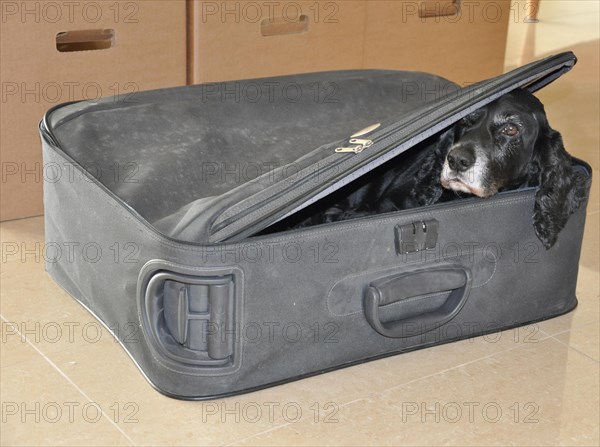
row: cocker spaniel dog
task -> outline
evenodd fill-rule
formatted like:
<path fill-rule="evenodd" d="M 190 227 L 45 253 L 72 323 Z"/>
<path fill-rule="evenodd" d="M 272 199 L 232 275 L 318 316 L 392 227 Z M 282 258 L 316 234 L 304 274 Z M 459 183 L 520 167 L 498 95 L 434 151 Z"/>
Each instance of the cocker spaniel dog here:
<path fill-rule="evenodd" d="M 518 89 L 503 96 L 486 106 L 473 112 L 435 138 L 423 142 L 420 146 L 376 169 L 372 173 L 337 192 L 327 206 L 295 223 L 294 228 L 417 207 L 455 199 L 464 194 L 486 198 L 502 191 L 527 187 L 537 187 L 533 224 L 537 236 L 547 249 L 553 246 L 569 217 L 586 198 L 586 177 L 573 167 L 572 159 L 563 146 L 561 135 L 549 126 L 542 102 L 526 90 Z"/>

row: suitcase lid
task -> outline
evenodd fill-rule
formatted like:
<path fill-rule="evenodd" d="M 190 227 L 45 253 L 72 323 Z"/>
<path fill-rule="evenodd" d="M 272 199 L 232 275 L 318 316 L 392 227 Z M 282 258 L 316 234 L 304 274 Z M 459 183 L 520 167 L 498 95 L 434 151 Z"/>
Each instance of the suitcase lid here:
<path fill-rule="evenodd" d="M 284 178 L 286 173 L 313 164 L 330 155 L 330 151 L 320 151 L 319 147 L 343 138 L 375 120 L 399 121 L 401 115 L 418 107 L 428 98 L 439 96 L 441 91 L 459 89 L 457 85 L 434 75 L 416 72 L 360 69 L 203 84 L 139 92 L 60 105 L 49 111 L 40 126 L 45 148 L 60 154 L 66 161 L 63 178 L 70 178 L 76 172 L 102 190 L 105 198 L 116 202 L 154 231 L 175 239 L 191 242 L 207 240 L 209 220 L 203 218 L 208 215 L 218 218 L 218 212 Z"/>
<path fill-rule="evenodd" d="M 300 173 L 299 178 L 283 190 L 266 189 L 229 208 L 222 210 L 212 224 L 209 233 L 209 242 L 238 241 L 257 233 L 284 218 L 290 216 L 363 175 L 476 110 L 518 87 L 525 87 L 532 93 L 547 85 L 572 68 L 577 60 L 573 52 L 565 52 L 526 65 L 494 78 L 473 84 L 426 103 L 407 114 L 398 122 L 386 122 L 356 140 L 351 135 L 342 147 L 337 144 L 328 145 L 325 149 L 332 153 L 310 169 Z M 345 147 L 351 147 L 361 140 L 369 142 L 356 153 L 339 151 Z"/>
<path fill-rule="evenodd" d="M 306 85 L 322 85 L 328 79 L 352 87 L 350 99 L 356 99 L 356 104 L 346 102 L 323 109 L 338 126 L 324 125 L 313 119 L 314 131 L 305 128 L 305 138 L 294 128 L 295 121 L 317 111 L 315 104 L 272 104 L 259 108 L 238 104 L 197 107 L 203 85 L 137 93 L 133 102 L 125 103 L 107 98 L 58 106 L 48 112 L 40 126 L 44 141 L 65 156 L 116 200 L 154 230 L 173 239 L 199 243 L 211 243 L 243 240 L 324 197 L 511 90 L 524 86 L 533 92 L 548 84 L 572 68 L 576 61 L 574 53 L 566 52 L 521 67 L 503 75 L 462 88 L 432 75 L 396 71 L 366 70 L 324 73 L 270 79 L 300 80 Z M 214 138 L 213 153 L 222 147 L 233 152 L 222 155 L 225 159 L 261 156 L 259 143 L 248 153 L 243 153 L 245 134 L 236 139 L 235 130 L 245 127 L 240 120 L 262 123 L 262 130 L 269 129 L 265 120 L 277 121 L 270 138 L 285 137 L 286 120 L 289 116 L 289 132 L 296 140 L 286 143 L 287 159 L 281 158 L 277 168 L 238 186 L 204 198 L 190 186 L 198 183 L 178 181 L 177 176 L 183 172 L 190 176 L 187 155 L 173 159 L 169 155 L 181 149 L 177 143 L 185 137 L 188 150 L 198 132 L 199 115 L 213 112 L 219 116 L 208 120 L 212 127 L 202 134 L 202 144 Z M 151 184 L 120 182 L 99 178 L 96 166 L 85 171 L 84 161 L 109 159 L 102 167 L 111 170 L 110 174 L 120 178 L 112 169 L 127 167 L 132 145 L 138 145 L 135 153 L 142 165 L 133 165 L 132 169 L 146 169 L 146 178 L 154 176 Z M 408 97 L 394 103 L 386 99 L 398 85 L 398 76 L 405 82 L 420 82 L 425 90 L 433 85 L 449 87 L 434 100 L 427 102 Z M 152 209 L 161 207 L 156 198 L 157 190 L 164 185 L 160 201 L 164 207 L 170 196 L 178 195 L 167 215 L 153 218 Z M 307 144 L 300 153 L 304 155 L 290 163 L 289 151 L 303 141 Z M 378 125 L 357 134 L 353 132 L 370 123 L 370 116 L 385 117 Z M 162 150 L 145 159 L 145 144 Z M 204 148 L 196 147 L 194 157 L 202 157 Z M 372 113 L 370 107 L 378 107 L 380 102 L 385 104 Z M 356 107 L 357 112 L 347 113 L 348 107 Z M 240 81 L 243 89 L 252 81 Z"/>

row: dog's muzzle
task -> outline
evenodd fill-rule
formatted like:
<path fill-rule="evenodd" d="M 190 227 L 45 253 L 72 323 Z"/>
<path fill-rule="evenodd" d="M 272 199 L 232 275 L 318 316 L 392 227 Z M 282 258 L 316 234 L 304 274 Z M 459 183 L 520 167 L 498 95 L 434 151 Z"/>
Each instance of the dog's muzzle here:
<path fill-rule="evenodd" d="M 479 197 L 488 197 L 496 193 L 484 186 L 484 178 L 485 168 L 477 151 L 472 148 L 462 145 L 455 146 L 449 151 L 443 166 L 440 180 L 443 187 L 451 190 L 463 192 L 475 195 Z"/>

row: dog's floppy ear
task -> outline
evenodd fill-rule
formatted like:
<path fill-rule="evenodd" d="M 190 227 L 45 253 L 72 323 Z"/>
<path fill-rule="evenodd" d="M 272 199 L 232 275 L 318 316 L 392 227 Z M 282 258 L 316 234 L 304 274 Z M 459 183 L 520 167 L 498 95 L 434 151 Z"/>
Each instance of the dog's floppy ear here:
<path fill-rule="evenodd" d="M 557 240 L 559 232 L 564 228 L 570 215 L 577 210 L 586 197 L 586 180 L 583 174 L 573 168 L 571 156 L 565 150 L 561 135 L 549 127 L 546 118 L 537 116 L 540 127 L 539 134 L 535 146 L 530 171 L 530 185 L 538 187 L 535 203 L 533 219 L 536 234 L 546 249 L 551 248 Z"/>

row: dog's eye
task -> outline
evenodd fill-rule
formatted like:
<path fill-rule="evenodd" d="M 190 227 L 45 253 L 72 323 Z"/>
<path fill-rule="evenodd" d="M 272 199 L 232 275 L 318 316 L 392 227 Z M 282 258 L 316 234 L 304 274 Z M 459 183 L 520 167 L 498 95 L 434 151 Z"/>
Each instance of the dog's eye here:
<path fill-rule="evenodd" d="M 519 129 L 516 125 L 512 124 L 506 124 L 502 129 L 502 133 L 508 136 L 515 136 L 519 133 Z"/>

